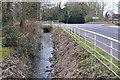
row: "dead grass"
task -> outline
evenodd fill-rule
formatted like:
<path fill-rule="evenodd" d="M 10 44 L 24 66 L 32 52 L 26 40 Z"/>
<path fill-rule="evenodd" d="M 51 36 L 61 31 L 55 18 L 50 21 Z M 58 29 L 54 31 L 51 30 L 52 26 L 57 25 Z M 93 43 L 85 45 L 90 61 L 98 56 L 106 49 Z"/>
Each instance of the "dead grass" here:
<path fill-rule="evenodd" d="M 2 48 L 2 50 L 5 50 L 2 52 L 2 54 L 3 52 L 2 57 L 4 56 L 4 59 L 2 64 L 3 64 L 1 67 L 3 71 L 2 74 L 3 78 L 26 78 L 31 77 L 30 75 L 32 74 L 30 70 L 32 67 L 31 62 L 32 64 L 31 56 L 30 56 L 28 51 L 26 50 L 30 48 L 24 49 L 26 51 L 19 53 L 17 52 L 21 52 L 16 50 L 16 47 L 8 47 L 7 49 Z M 26 25 L 22 30 L 22 32 L 25 36 L 26 38 L 29 34 L 30 36 L 33 40 L 35 40 L 36 43 L 40 43 L 40 38 L 42 34 L 41 29 L 40 27 L 42 26 L 38 23 L 40 22 L 30 21 L 26 23 Z M 6 52 L 9 54 L 5 55 L 4 54 L 6 49 L 7 51 L 8 49 L 10 50 Z M 20 26 L 16 25 L 12 26 L 15 27 L 16 27 L 16 28 Z M 25 46 L 26 46 L 26 44 L 22 44 Z M 19 47 L 19 46 L 17 47 L 18 49 Z M 20 42 L 23 43 L 25 42 Z M 25 41 L 24 39 L 23 41 Z"/>
<path fill-rule="evenodd" d="M 54 56 L 59 63 L 58 62 L 55 66 L 55 76 L 57 76 L 57 78 L 105 78 L 109 77 L 109 78 L 114 76 L 114 74 L 110 71 L 98 61 L 89 53 L 78 43 L 73 40 L 75 39 L 73 39 L 63 31 L 60 29 L 56 29 L 56 28 L 54 29 L 52 35 L 53 33 L 54 47 L 54 53 L 53 51 Z"/>

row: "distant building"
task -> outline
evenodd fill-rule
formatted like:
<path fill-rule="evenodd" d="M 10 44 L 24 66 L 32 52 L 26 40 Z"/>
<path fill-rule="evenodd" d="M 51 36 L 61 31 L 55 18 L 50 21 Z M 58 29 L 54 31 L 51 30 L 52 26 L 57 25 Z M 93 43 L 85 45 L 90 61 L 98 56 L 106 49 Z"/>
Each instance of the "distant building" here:
<path fill-rule="evenodd" d="M 108 16 L 109 14 L 108 18 L 109 20 L 116 21 L 120 20 L 120 14 L 118 14 L 120 13 L 116 14 L 111 10 L 109 11 L 108 12 Z"/>
<path fill-rule="evenodd" d="M 120 14 L 113 14 L 112 16 L 112 20 L 115 21 L 116 21 L 120 20 Z"/>

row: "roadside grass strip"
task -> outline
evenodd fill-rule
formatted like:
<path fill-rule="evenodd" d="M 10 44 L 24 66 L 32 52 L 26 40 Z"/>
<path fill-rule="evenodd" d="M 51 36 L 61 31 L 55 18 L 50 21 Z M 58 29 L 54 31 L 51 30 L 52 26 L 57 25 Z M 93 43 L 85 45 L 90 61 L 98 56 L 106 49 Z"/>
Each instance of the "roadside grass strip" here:
<path fill-rule="evenodd" d="M 108 68 L 118 77 L 120 78 L 119 76 L 120 76 L 119 72 L 120 74 L 120 68 L 119 67 L 120 65 L 116 59 L 112 58 L 112 62 L 113 62 L 111 69 L 110 67 L 111 63 L 110 61 L 110 57 L 107 53 L 106 55 L 105 52 L 99 48 L 97 46 L 96 48 L 96 52 L 94 49 L 94 45 L 87 41 L 83 38 L 71 31 L 65 28 L 60 28 L 67 33 L 67 34 L 71 36 L 71 38 L 72 38 L 76 41 L 77 41 L 88 51 L 101 62 Z"/>

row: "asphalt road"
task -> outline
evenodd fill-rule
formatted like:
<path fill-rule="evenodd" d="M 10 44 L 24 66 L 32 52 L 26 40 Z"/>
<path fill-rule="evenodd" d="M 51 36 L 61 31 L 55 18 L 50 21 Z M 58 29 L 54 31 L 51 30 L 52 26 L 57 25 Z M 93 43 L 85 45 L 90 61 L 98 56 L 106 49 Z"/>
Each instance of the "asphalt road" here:
<path fill-rule="evenodd" d="M 102 26 L 106 24 L 53 24 L 55 25 L 69 29 L 73 29 L 73 27 L 75 27 L 87 30 L 91 31 L 104 35 L 112 38 L 118 40 L 120 39 L 118 36 L 120 36 L 120 31 L 119 33 L 120 29 L 120 28 L 112 27 Z M 97 40 L 98 40 L 108 45 L 110 45 L 110 41 L 106 39 L 99 36 L 97 36 Z M 101 48 L 108 52 L 110 52 L 110 48 L 98 42 L 97 43 L 96 45 Z M 120 61 L 120 53 L 114 50 L 113 51 L 113 56 L 117 57 Z M 113 48 L 114 48 L 120 51 L 119 46 L 120 44 L 119 44 L 115 42 L 113 42 Z M 84 35 L 84 32 L 79 33 L 79 30 L 75 30 L 75 33 L 79 35 Z M 88 41 L 93 44 L 93 40 L 89 38 L 87 38 Z M 89 36 L 93 38 L 93 35 L 88 33 Z"/>
<path fill-rule="evenodd" d="M 106 24 L 61 24 L 61 26 L 66 26 L 67 25 L 76 27 L 80 28 L 91 31 L 99 33 L 113 38 L 118 40 L 118 36 L 120 36 L 120 33 L 117 32 L 120 31 L 120 28 L 117 28 L 102 26 Z"/>

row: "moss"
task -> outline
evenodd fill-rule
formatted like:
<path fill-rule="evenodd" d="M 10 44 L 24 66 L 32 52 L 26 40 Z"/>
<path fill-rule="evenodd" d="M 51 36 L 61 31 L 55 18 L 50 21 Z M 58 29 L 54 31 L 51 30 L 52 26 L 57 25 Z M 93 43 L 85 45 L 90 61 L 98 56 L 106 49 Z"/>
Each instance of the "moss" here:
<path fill-rule="evenodd" d="M 0 58 L 5 58 L 10 52 L 10 48 L 8 47 L 1 47 Z"/>
<path fill-rule="evenodd" d="M 60 61 L 53 61 L 54 64 L 56 64 Z"/>
<path fill-rule="evenodd" d="M 55 62 L 54 60 L 50 66 L 51 67 L 53 67 L 59 62 L 55 60 Z"/>
<path fill-rule="evenodd" d="M 30 72 L 34 72 L 35 70 L 32 68 L 29 69 Z"/>
<path fill-rule="evenodd" d="M 50 73 L 52 78 L 52 80 L 57 79 L 58 79 L 58 76 L 56 74 L 52 73 Z"/>
<path fill-rule="evenodd" d="M 58 76 L 54 76 L 53 75 L 52 80 L 57 79 L 58 79 Z"/>

